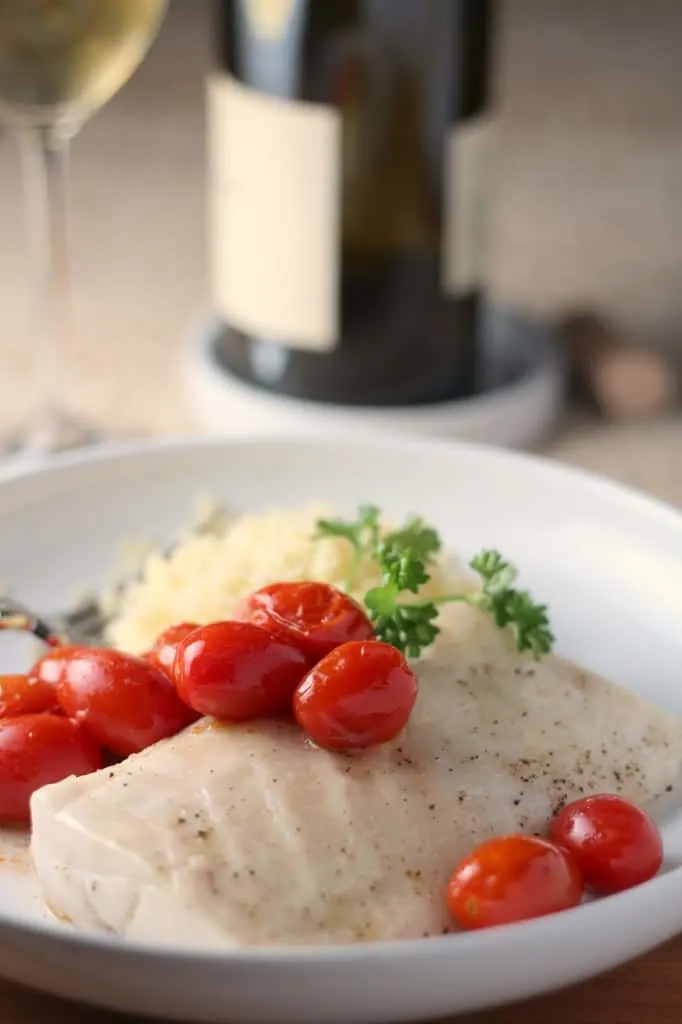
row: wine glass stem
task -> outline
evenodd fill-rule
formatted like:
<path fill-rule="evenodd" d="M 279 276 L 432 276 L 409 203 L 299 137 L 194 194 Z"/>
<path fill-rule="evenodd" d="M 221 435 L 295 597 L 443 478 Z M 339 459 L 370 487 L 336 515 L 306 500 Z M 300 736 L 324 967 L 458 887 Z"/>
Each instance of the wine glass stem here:
<path fill-rule="evenodd" d="M 35 280 L 35 301 L 36 309 L 35 342 L 36 380 L 38 388 L 37 408 L 26 441 L 27 447 L 48 451 L 58 447 L 57 437 L 64 412 L 62 405 L 64 395 L 63 362 L 68 350 L 71 314 L 70 310 L 67 196 L 70 142 L 71 133 L 54 126 L 46 127 L 23 127 L 21 134 L 27 237 L 30 261 Z"/>

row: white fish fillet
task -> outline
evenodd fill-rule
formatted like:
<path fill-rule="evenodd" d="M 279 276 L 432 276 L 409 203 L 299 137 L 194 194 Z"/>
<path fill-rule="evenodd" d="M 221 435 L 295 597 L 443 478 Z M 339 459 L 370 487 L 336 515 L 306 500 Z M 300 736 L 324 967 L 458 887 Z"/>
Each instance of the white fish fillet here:
<path fill-rule="evenodd" d="M 146 940 L 226 947 L 272 944 L 333 943 L 437 934 L 449 928 L 442 893 L 455 863 L 483 838 L 516 830 L 541 831 L 560 803 L 588 792 L 619 792 L 642 804 L 677 782 L 682 758 L 682 722 L 636 696 L 553 655 L 536 664 L 512 650 L 510 640 L 480 612 L 460 606 L 449 617 L 454 629 L 420 665 L 420 696 L 404 736 L 391 745 L 360 755 L 334 755 L 309 746 L 295 726 L 285 721 L 226 727 L 207 720 L 110 770 L 45 787 L 34 796 L 32 854 L 44 897 L 53 911 L 77 926 Z"/>

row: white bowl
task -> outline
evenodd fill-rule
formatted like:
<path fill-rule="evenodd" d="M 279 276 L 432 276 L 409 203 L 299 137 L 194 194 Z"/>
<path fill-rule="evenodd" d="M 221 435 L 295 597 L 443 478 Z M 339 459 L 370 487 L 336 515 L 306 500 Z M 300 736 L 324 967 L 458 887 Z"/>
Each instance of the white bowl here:
<path fill-rule="evenodd" d="M 116 562 L 121 537 L 153 534 L 166 541 L 191 513 L 196 494 L 207 491 L 243 510 L 323 498 L 348 513 L 361 501 L 376 501 L 392 516 L 418 511 L 438 525 L 449 547 L 466 555 L 482 545 L 497 546 L 521 566 L 524 581 L 548 599 L 560 649 L 682 715 L 682 690 L 678 683 L 682 652 L 682 518 L 672 511 L 614 485 L 534 458 L 475 447 L 422 442 L 320 437 L 313 441 L 298 438 L 169 443 L 62 457 L 40 472 L 7 474 L 0 484 L 0 566 L 14 593 L 48 613 L 66 605 L 83 585 L 102 585 Z M 0 974 L 65 997 L 124 1011 L 192 1021 L 264 1021 L 302 1024 L 407 1021 L 468 1011 L 537 994 L 587 977 L 626 961 L 674 935 L 682 925 L 682 808 L 671 802 L 659 808 L 666 847 L 666 870 L 658 878 L 630 892 L 551 917 L 486 932 L 339 948 L 259 950 L 215 953 L 153 947 L 76 933 L 46 917 L 30 874 L 8 862 L 0 864 Z M 22 667 L 26 645 L 9 637 L 0 648 L 4 672 Z"/>

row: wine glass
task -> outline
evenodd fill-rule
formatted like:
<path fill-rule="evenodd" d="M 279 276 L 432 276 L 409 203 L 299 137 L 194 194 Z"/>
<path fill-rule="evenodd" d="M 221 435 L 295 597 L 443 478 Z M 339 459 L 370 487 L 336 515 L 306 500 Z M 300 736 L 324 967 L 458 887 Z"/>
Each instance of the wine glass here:
<path fill-rule="evenodd" d="M 142 61 L 156 35 L 167 6 L 167 0 L 0 0 L 0 116 L 17 130 L 21 148 L 29 253 L 36 279 L 36 369 L 39 399 L 33 415 L 20 434 L 0 444 L 0 451 L 24 457 L 35 457 L 96 442 L 97 433 L 68 409 L 62 372 L 70 319 L 67 198 L 69 145 L 86 120 L 124 85 Z"/>

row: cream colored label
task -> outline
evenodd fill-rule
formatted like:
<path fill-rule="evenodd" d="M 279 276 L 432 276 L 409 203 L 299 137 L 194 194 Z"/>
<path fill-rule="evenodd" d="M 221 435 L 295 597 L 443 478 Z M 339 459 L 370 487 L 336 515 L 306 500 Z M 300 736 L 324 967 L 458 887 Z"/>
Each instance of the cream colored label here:
<path fill-rule="evenodd" d="M 282 35 L 295 8 L 296 0 L 242 0 L 243 6 L 252 28 L 261 39 L 276 39 Z"/>
<path fill-rule="evenodd" d="M 233 327 L 271 341 L 307 350 L 324 351 L 334 348 L 339 336 L 339 290 L 341 129 L 339 116 L 331 107 L 276 98 L 246 87 L 228 75 L 216 74 L 209 82 L 208 112 L 209 150 L 209 267 L 213 300 L 217 312 Z"/>
<path fill-rule="evenodd" d="M 446 142 L 445 197 L 445 219 L 443 239 L 443 288 L 455 296 L 466 295 L 480 288 L 485 282 L 488 261 L 491 151 L 494 137 L 492 116 L 486 115 L 459 124 L 453 127 Z"/>

